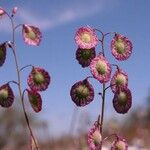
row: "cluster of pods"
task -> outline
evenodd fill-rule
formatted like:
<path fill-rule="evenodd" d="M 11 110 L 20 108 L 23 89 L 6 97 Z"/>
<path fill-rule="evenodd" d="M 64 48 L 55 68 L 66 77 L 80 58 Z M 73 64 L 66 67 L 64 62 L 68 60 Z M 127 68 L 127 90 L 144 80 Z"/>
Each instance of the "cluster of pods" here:
<path fill-rule="evenodd" d="M 132 103 L 132 97 L 131 92 L 128 87 L 128 76 L 126 72 L 121 69 L 117 64 L 116 66 L 116 71 L 112 76 L 112 65 L 107 59 L 104 53 L 103 42 L 105 34 L 102 33 L 102 39 L 99 39 L 96 33 L 97 29 L 94 29 L 89 26 L 78 28 L 75 37 L 75 41 L 78 46 L 76 53 L 76 58 L 80 65 L 84 68 L 89 67 L 93 78 L 97 80 L 102 84 L 110 83 L 109 86 L 114 94 L 113 100 L 112 100 L 114 108 L 118 113 L 124 114 L 128 112 L 131 107 Z M 24 90 L 22 96 L 26 90 L 28 94 L 29 101 L 32 107 L 35 112 L 39 112 L 42 108 L 42 99 L 40 93 L 41 91 L 45 91 L 47 89 L 51 79 L 49 73 L 45 69 L 38 67 L 32 66 L 32 69 L 27 79 L 27 83 L 29 87 Z M 70 94 L 73 101 L 77 106 L 86 106 L 94 100 L 94 89 L 92 85 L 89 81 L 89 76 L 83 80 L 76 82 L 71 88 Z M 126 37 L 122 35 L 117 33 L 113 33 L 114 35 L 110 45 L 111 52 L 114 57 L 119 61 L 123 61 L 127 60 L 130 56 L 132 52 L 132 44 L 130 40 Z M 30 25 L 26 24 L 16 25 L 12 24 L 13 32 L 19 27 L 22 27 L 22 36 L 25 43 L 29 45 L 37 46 L 40 44 L 42 37 L 41 31 L 37 27 Z M 10 87 L 10 83 L 16 83 L 20 89 L 20 83 L 13 80 L 6 83 L 0 86 L 0 105 L 6 108 L 12 106 L 14 99 L 14 94 L 12 88 Z M 94 125 L 91 129 L 88 134 L 88 144 L 90 150 L 100 150 L 103 140 L 99 128 L 100 124 L 96 121 Z M 5 41 L 0 44 L 0 67 L 4 64 L 6 59 L 7 49 L 9 48 L 13 49 L 14 57 L 16 52 L 15 45 L 14 41 Z M 111 146 L 111 150 L 128 150 L 128 145 L 125 139 L 115 135 L 115 140 Z M 13 18 L 17 12 L 17 7 L 14 7 L 10 15 L 2 8 L 0 8 L 0 17 L 7 16 L 13 21 Z M 96 47 L 100 41 L 102 45 L 102 50 L 96 55 Z M 20 69 L 17 68 L 17 72 L 20 76 L 20 72 L 26 67 L 23 67 Z"/>
<path fill-rule="evenodd" d="M 34 111 L 37 112 L 41 111 L 42 107 L 42 99 L 39 92 L 44 91 L 47 89 L 51 79 L 49 74 L 45 69 L 38 67 L 32 66 L 32 69 L 27 79 L 27 83 L 29 87 L 30 88 L 27 88 L 23 91 L 26 91 L 28 94 L 29 101 Z M 21 27 L 22 29 L 22 36 L 25 43 L 29 45 L 38 46 L 40 43 L 42 38 L 42 34 L 38 28 L 34 26 L 26 24 L 22 24 L 18 26 L 18 25 L 12 27 L 14 32 L 17 28 L 17 27 Z M 10 83 L 15 83 L 19 86 L 20 83 L 17 82 L 13 80 L 14 81 L 10 81 L 5 84 L 0 86 L 0 104 L 1 106 L 6 108 L 12 106 L 12 105 L 14 101 L 14 94 L 12 88 L 10 87 Z M 15 49 L 15 45 L 14 41 L 6 41 L 0 44 L 0 66 L 4 66 L 2 65 L 4 64 L 6 59 L 7 49 L 10 48 L 13 50 L 13 53 L 16 53 Z M 11 15 L 6 12 L 3 8 L 0 8 L 0 17 L 6 16 L 10 18 L 13 22 L 14 15 L 15 15 L 17 11 L 17 7 L 14 7 L 12 10 Z M 21 72 L 25 67 L 22 68 L 17 71 Z M 24 93 L 25 92 L 21 93 L 24 94 Z"/>
<path fill-rule="evenodd" d="M 113 106 L 117 113 L 124 114 L 128 112 L 131 107 L 132 103 L 132 95 L 130 90 L 128 87 L 128 76 L 126 72 L 122 70 L 119 66 L 115 64 L 111 64 L 107 59 L 104 53 L 104 47 L 103 42 L 105 35 L 114 34 L 110 46 L 110 52 L 114 58 L 120 61 L 125 61 L 131 56 L 132 52 L 132 44 L 130 40 L 126 37 L 120 34 L 116 33 L 110 33 L 104 34 L 99 30 L 93 28 L 89 26 L 85 26 L 78 29 L 75 35 L 75 41 L 78 47 L 76 53 L 76 58 L 79 64 L 84 68 L 89 67 L 92 77 L 93 78 L 100 82 L 100 84 L 104 84 L 109 83 L 108 89 L 110 87 L 114 95 L 112 102 Z M 92 102 L 94 99 L 94 89 L 92 85 L 89 81 L 89 76 L 82 80 L 77 82 L 71 87 L 70 94 L 71 98 L 76 105 L 80 107 L 85 106 Z M 98 150 L 98 148 L 102 142 L 101 135 L 99 129 L 99 123 L 95 123 L 93 128 L 91 130 L 88 135 L 88 142 L 90 150 Z M 116 135 L 116 141 L 112 145 L 111 150 L 119 149 L 120 150 L 127 150 L 127 145 L 126 140 Z M 96 55 L 96 47 L 100 43 L 103 49 Z M 102 35 L 102 39 L 99 39 L 97 32 L 98 30 Z M 116 70 L 112 76 L 112 67 L 115 66 Z"/>

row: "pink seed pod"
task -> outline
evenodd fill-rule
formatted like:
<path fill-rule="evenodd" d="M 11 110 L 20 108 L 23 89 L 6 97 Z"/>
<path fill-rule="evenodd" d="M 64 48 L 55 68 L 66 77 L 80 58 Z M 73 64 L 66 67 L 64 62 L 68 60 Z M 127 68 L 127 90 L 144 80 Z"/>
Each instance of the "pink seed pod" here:
<path fill-rule="evenodd" d="M 117 113 L 124 114 L 128 112 L 132 105 L 132 96 L 131 92 L 128 88 L 124 87 L 122 88 L 121 88 L 116 91 L 114 95 L 113 102 L 113 106 Z"/>
<path fill-rule="evenodd" d="M 84 49 L 90 49 L 96 47 L 96 46 L 98 43 L 98 38 L 94 30 L 95 29 L 93 29 L 89 26 L 85 26 L 87 27 L 82 27 L 77 30 L 75 37 L 75 41 L 79 48 Z"/>
<path fill-rule="evenodd" d="M 88 49 L 84 49 L 78 48 L 76 52 L 76 58 L 81 66 L 84 68 L 89 66 L 93 58 L 95 58 L 96 54 L 95 48 Z"/>
<path fill-rule="evenodd" d="M 70 95 L 72 99 L 72 100 L 78 107 L 82 107 L 87 105 L 93 101 L 94 99 L 94 91 L 93 87 L 89 82 L 89 81 L 85 79 L 86 80 L 76 82 L 71 88 Z"/>
<path fill-rule="evenodd" d="M 97 121 L 96 121 L 93 126 L 88 133 L 88 146 L 89 150 L 99 150 L 101 148 L 102 140 L 102 136 L 99 130 L 99 125 Z"/>
<path fill-rule="evenodd" d="M 51 78 L 49 74 L 45 69 L 37 67 L 33 67 L 33 68 L 28 77 L 27 81 L 29 86 L 32 90 L 39 91 L 45 91 L 47 89 L 49 84 L 50 84 Z"/>
<path fill-rule="evenodd" d="M 7 54 L 6 50 L 7 51 L 6 47 L 6 43 L 0 43 L 0 67 L 3 66 L 4 62 L 5 64 L 6 57 L 6 52 Z"/>
<path fill-rule="evenodd" d="M 12 10 L 12 13 L 13 15 L 16 14 L 16 13 L 18 9 L 19 8 L 15 6 Z"/>
<path fill-rule="evenodd" d="M 12 106 L 12 105 L 14 101 L 14 95 L 12 90 L 8 83 L 6 84 L 5 84 L 1 86 L 0 87 L 0 105 L 5 108 L 7 108 L 11 106 Z"/>
<path fill-rule="evenodd" d="M 126 140 L 126 139 L 119 137 L 112 143 L 111 148 L 110 150 L 128 150 L 128 144 Z"/>
<path fill-rule="evenodd" d="M 133 49 L 132 43 L 128 38 L 120 34 L 118 34 L 116 33 L 111 42 L 111 52 L 112 54 L 117 60 L 122 61 L 126 60 L 131 56 L 132 52 L 132 47 Z"/>
<path fill-rule="evenodd" d="M 37 91 L 33 90 L 29 90 L 27 89 L 29 101 L 31 105 L 31 106 L 36 113 L 40 112 L 42 109 L 42 100 L 41 96 Z"/>
<path fill-rule="evenodd" d="M 0 17 L 4 15 L 5 13 L 4 9 L 0 7 Z"/>
<path fill-rule="evenodd" d="M 40 43 L 42 38 L 42 34 L 39 28 L 37 28 L 37 27 L 25 24 L 21 27 L 24 27 L 22 28 L 22 32 L 23 38 L 25 43 L 29 45 L 38 46 Z"/>
<path fill-rule="evenodd" d="M 114 74 L 111 80 L 111 86 L 112 84 L 111 88 L 113 93 L 115 93 L 116 92 L 118 88 L 127 88 L 128 84 L 128 76 L 122 69 L 118 68 L 118 69 Z"/>
<path fill-rule="evenodd" d="M 105 57 L 101 54 L 100 54 L 97 56 L 91 61 L 90 66 L 91 73 L 95 79 L 96 78 L 99 82 L 100 80 L 100 83 L 105 83 L 109 81 L 110 79 L 112 69 L 110 64 Z"/>

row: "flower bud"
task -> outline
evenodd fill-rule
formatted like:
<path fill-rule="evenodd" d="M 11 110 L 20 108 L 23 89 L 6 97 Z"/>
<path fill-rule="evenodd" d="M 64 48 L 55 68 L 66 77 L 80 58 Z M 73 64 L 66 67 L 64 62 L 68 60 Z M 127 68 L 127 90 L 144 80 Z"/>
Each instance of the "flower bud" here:
<path fill-rule="evenodd" d="M 15 6 L 12 10 L 12 13 L 13 15 L 16 14 L 16 13 L 18 9 L 19 8 Z"/>

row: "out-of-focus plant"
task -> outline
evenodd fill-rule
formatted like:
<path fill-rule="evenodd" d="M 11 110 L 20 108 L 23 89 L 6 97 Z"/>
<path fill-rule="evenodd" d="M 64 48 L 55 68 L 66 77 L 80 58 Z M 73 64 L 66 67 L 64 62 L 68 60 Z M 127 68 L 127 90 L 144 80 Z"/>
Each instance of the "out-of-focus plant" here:
<path fill-rule="evenodd" d="M 12 51 L 15 62 L 16 67 L 17 81 L 13 80 L 9 81 L 6 83 L 0 86 L 0 105 L 5 108 L 11 107 L 14 101 L 14 94 L 12 89 L 9 85 L 13 83 L 17 85 L 19 91 L 19 95 L 21 102 L 25 119 L 30 133 L 31 149 L 34 149 L 39 150 L 39 148 L 32 130 L 30 124 L 27 114 L 25 106 L 24 99 L 25 93 L 27 93 L 29 101 L 31 105 L 31 106 L 35 112 L 40 112 L 42 108 L 42 99 L 40 95 L 40 92 L 44 91 L 47 89 L 50 82 L 50 76 L 48 72 L 42 68 L 31 65 L 27 65 L 21 68 L 20 68 L 18 59 L 17 55 L 16 46 L 15 34 L 17 29 L 20 27 L 22 28 L 22 34 L 24 42 L 29 45 L 38 46 L 40 43 L 42 38 L 42 34 L 39 28 L 31 25 L 25 24 L 20 24 L 16 25 L 14 19 L 17 12 L 17 7 L 14 7 L 11 12 L 12 13 L 8 13 L 5 9 L 1 8 L 0 9 L 0 17 L 2 17 L 7 16 L 11 23 L 12 33 L 12 39 L 1 43 L 0 46 L 0 67 L 1 65 L 2 67 L 5 62 L 7 49 L 10 48 Z M 23 88 L 21 84 L 21 76 L 22 70 L 23 70 L 28 67 L 32 67 L 32 69 L 27 79 L 27 82 L 29 87 L 22 90 Z"/>
<path fill-rule="evenodd" d="M 20 104 L 20 98 L 19 100 L 16 96 L 15 102 L 11 108 L 7 109 L 1 109 L 0 112 L 0 123 L 1 121 L 0 128 L 0 149 L 6 149 L 17 150 L 21 149 L 23 150 L 27 150 L 29 146 L 29 140 L 28 142 L 29 133 L 25 131 L 29 130 L 28 129 L 28 127 L 26 123 L 24 118 L 24 114 L 20 112 L 22 112 L 22 110 L 19 104 Z M 38 135 L 40 135 L 40 141 L 39 144 L 42 145 L 42 141 L 41 139 L 48 138 L 48 134 L 47 130 L 48 130 L 47 122 L 38 118 L 34 116 L 37 114 L 33 114 L 29 107 L 26 107 L 26 111 L 29 115 L 30 123 L 31 126 L 33 126 L 35 131 L 38 131 Z M 45 133 L 43 137 L 41 133 Z M 45 125 L 44 127 L 42 126 Z M 29 104 L 27 105 L 29 106 Z M 25 100 L 26 102 L 26 99 Z M 12 148 L 9 148 L 10 147 Z"/>
<path fill-rule="evenodd" d="M 89 81 L 90 77 L 96 79 L 102 86 L 102 91 L 99 92 L 100 98 L 102 99 L 101 107 L 101 111 L 94 125 L 91 129 L 88 134 L 88 145 L 90 150 L 101 150 L 104 142 L 110 138 L 114 138 L 115 139 L 111 146 L 111 150 L 127 150 L 128 146 L 127 141 L 119 135 L 113 133 L 107 137 L 103 137 L 103 128 L 106 94 L 110 87 L 114 95 L 113 101 L 112 99 L 113 106 L 117 113 L 124 114 L 128 112 L 131 107 L 132 103 L 132 96 L 131 92 L 128 87 L 128 77 L 127 73 L 116 64 L 111 64 L 107 59 L 105 53 L 105 49 L 104 45 L 105 37 L 109 35 L 113 35 L 113 37 L 110 45 L 111 53 L 115 59 L 119 61 L 123 61 L 127 60 L 130 56 L 132 52 L 132 44 L 130 40 L 126 37 L 120 34 L 115 32 L 111 33 L 103 33 L 100 29 L 91 28 L 90 26 L 86 26 L 78 29 L 75 35 L 75 41 L 78 47 L 76 53 L 76 58 L 80 65 L 84 68 L 89 67 L 92 75 L 88 76 L 84 79 L 75 83 L 71 88 L 70 94 L 73 101 L 78 107 L 82 107 L 87 105 L 94 100 L 94 89 L 92 85 Z M 96 56 L 96 46 L 100 43 L 101 49 Z M 112 76 L 112 68 L 115 67 L 116 69 L 115 73 Z M 99 39 L 97 32 L 98 32 L 102 35 Z"/>

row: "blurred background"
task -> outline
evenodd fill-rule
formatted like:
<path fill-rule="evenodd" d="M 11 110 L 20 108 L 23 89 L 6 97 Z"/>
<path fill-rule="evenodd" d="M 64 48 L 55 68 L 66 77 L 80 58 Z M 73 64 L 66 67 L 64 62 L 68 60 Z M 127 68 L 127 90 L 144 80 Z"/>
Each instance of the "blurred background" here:
<path fill-rule="evenodd" d="M 116 132 L 125 137 L 126 137 L 131 146 L 136 146 L 136 149 L 150 148 L 149 142 L 150 128 L 150 76 L 149 65 L 150 47 L 149 43 L 150 39 L 150 22 L 149 18 L 150 10 L 150 2 L 145 0 L 125 0 L 67 0 L 43 0 L 42 2 L 34 0 L 19 1 L 17 0 L 0 0 L 0 6 L 10 13 L 14 6 L 18 6 L 18 11 L 15 17 L 16 24 L 24 23 L 37 26 L 41 29 L 43 36 L 42 41 L 39 47 L 35 47 L 26 45 L 22 38 L 21 28 L 19 28 L 16 34 L 17 53 L 20 61 L 20 67 L 30 64 L 42 67 L 49 71 L 52 80 L 48 90 L 42 93 L 43 104 L 41 112 L 37 114 L 33 112 L 26 97 L 26 106 L 32 127 L 37 138 L 40 148 L 46 150 L 87 150 L 87 132 L 97 118 L 100 111 L 100 96 L 96 94 L 94 101 L 84 108 L 76 108 L 70 97 L 70 90 L 72 85 L 76 82 L 83 79 L 90 74 L 89 68 L 82 69 L 75 58 L 75 54 L 77 47 L 74 41 L 75 32 L 79 27 L 89 25 L 92 27 L 97 28 L 105 32 L 118 32 L 128 37 L 133 42 L 133 53 L 128 61 L 123 62 L 119 62 L 114 59 L 110 52 L 110 42 L 113 37 L 108 37 L 105 42 L 105 46 L 106 56 L 110 62 L 118 64 L 124 71 L 128 73 L 129 79 L 129 87 L 132 91 L 133 101 L 132 109 L 125 115 L 118 115 L 113 108 L 112 103 L 113 94 L 109 91 L 107 92 L 105 110 L 105 119 L 104 124 L 106 136 L 111 133 Z M 1 121 L 0 128 L 0 149 L 5 150 L 21 150 L 28 149 L 29 145 L 29 137 L 20 102 L 16 86 L 12 86 L 16 95 L 16 99 L 12 107 L 8 109 L 0 108 L 0 117 Z M 11 80 L 16 80 L 16 75 L 15 66 L 11 50 L 8 50 L 5 64 L 0 69 L 0 83 L 1 85 Z M 1 43 L 7 40 L 11 40 L 11 32 L 10 23 L 7 17 L 0 17 L 0 41 Z M 24 89 L 27 87 L 27 78 L 30 71 L 30 67 L 22 72 L 22 85 Z M 100 84 L 95 81 L 91 80 L 91 82 L 95 88 L 95 93 L 99 93 L 102 89 Z M 97 52 L 101 48 L 98 45 Z"/>

